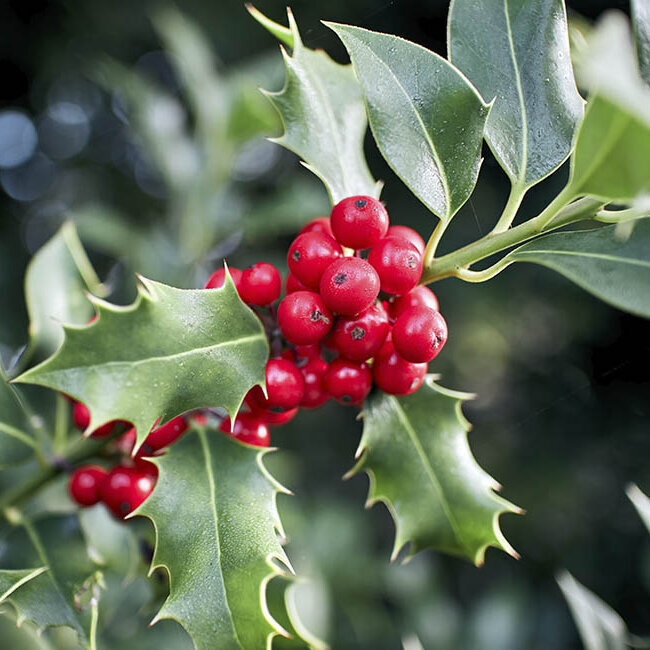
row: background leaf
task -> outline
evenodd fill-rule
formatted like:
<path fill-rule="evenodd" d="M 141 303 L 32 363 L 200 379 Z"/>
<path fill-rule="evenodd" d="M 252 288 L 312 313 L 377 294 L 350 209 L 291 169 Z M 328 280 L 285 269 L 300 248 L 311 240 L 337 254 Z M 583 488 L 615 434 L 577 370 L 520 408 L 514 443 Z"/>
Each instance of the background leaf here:
<path fill-rule="evenodd" d="M 550 234 L 523 245 L 508 255 L 511 260 L 531 262 L 546 266 L 560 273 L 602 300 L 616 307 L 650 319 L 650 220 L 644 219 L 638 222 L 628 238 L 619 237 L 615 225 L 591 230 Z"/>
<path fill-rule="evenodd" d="M 646 83 L 650 85 L 650 0 L 631 0 L 631 11 L 635 40 L 637 57 L 641 74 Z"/>
<path fill-rule="evenodd" d="M 650 499 L 640 490 L 636 484 L 630 484 L 626 490 L 626 494 L 636 509 L 639 516 L 642 520 L 649 532 L 650 532 Z"/>
<path fill-rule="evenodd" d="M 469 425 L 460 412 L 461 404 L 472 396 L 437 386 L 430 375 L 419 390 L 405 398 L 375 392 L 364 405 L 364 431 L 357 454 L 361 458 L 350 474 L 364 470 L 370 478 L 369 505 L 379 500 L 386 504 L 395 520 L 396 528 L 393 557 L 410 541 L 409 556 L 425 548 L 434 548 L 447 553 L 467 557 L 478 565 L 482 564 L 486 547 L 495 546 L 517 556 L 500 531 L 498 519 L 502 512 L 518 512 L 518 508 L 494 493 L 500 485 L 478 465 L 472 455 L 467 440 Z"/>
<path fill-rule="evenodd" d="M 487 121 L 486 138 L 498 161 L 521 193 L 557 169 L 570 153 L 575 129 L 583 115 L 583 101 L 577 90 L 570 58 L 566 11 L 562 0 L 508 0 L 485 2 L 474 0 L 453 0 L 450 7 L 448 31 L 449 59 L 474 83 L 486 101 L 495 100 Z"/>
<path fill-rule="evenodd" d="M 260 650 L 267 647 L 267 640 L 278 632 L 278 627 L 268 613 L 265 594 L 266 581 L 281 571 L 274 561 L 288 562 L 278 538 L 282 531 L 275 501 L 277 492 L 281 489 L 264 468 L 262 458 L 266 452 L 237 442 L 221 433 L 199 429 L 187 434 L 171 448 L 168 454 L 156 460 L 160 473 L 154 492 L 136 513 L 151 518 L 156 530 L 157 540 L 152 567 L 164 567 L 170 574 L 170 594 L 155 619 L 174 618 L 188 631 L 198 650 L 218 648 Z"/>
<path fill-rule="evenodd" d="M 9 385 L 3 369 L 0 364 L 0 469 L 26 460 L 33 455 L 34 449 L 36 443 L 28 433 L 29 429 L 26 415 L 15 388 Z"/>
<path fill-rule="evenodd" d="M 481 148 L 483 132 L 489 109 L 471 84 L 448 62 L 438 55 L 416 44 L 395 36 L 346 25 L 327 23 L 340 37 L 347 49 L 364 93 L 371 129 L 379 148 L 389 165 L 423 203 L 444 221 L 449 220 L 470 196 L 476 182 L 481 161 Z"/>
<path fill-rule="evenodd" d="M 378 197 L 381 186 L 373 180 L 364 157 L 363 144 L 367 123 L 360 90 L 351 66 L 335 63 L 324 51 L 313 51 L 303 45 L 293 15 L 288 11 L 289 23 L 293 39 L 293 53 L 291 57 L 282 49 L 287 74 L 284 88 L 278 92 L 267 93 L 279 112 L 284 126 L 284 134 L 274 141 L 299 155 L 305 162 L 308 168 L 318 176 L 326 186 L 333 204 L 350 195 L 362 194 Z M 273 23 L 267 19 L 260 23 L 268 29 Z M 259 11 L 252 14 L 260 21 Z M 277 37 L 277 30 L 269 29 Z"/>
<path fill-rule="evenodd" d="M 65 344 L 54 357 L 19 377 L 18 381 L 46 386 L 73 396 L 88 406 L 92 416 L 89 431 L 111 420 L 126 420 L 136 426 L 139 446 L 159 418 L 164 422 L 185 411 L 204 406 L 222 406 L 234 417 L 247 391 L 256 384 L 263 384 L 265 363 L 268 355 L 267 341 L 260 321 L 241 301 L 230 278 L 221 290 L 181 290 L 142 278 L 137 301 L 129 307 L 120 307 L 96 300 L 99 317 L 95 323 L 86 328 L 66 328 Z"/>

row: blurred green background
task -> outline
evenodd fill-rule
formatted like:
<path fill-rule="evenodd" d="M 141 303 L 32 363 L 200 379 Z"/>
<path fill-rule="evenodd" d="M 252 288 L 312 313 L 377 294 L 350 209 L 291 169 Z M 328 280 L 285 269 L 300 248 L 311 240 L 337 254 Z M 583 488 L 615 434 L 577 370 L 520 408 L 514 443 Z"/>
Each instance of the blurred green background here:
<path fill-rule="evenodd" d="M 344 482 L 362 429 L 351 410 L 329 404 L 324 412 L 303 412 L 292 424 L 272 434 L 281 451 L 271 462 L 275 472 L 297 495 L 281 498 L 280 506 L 290 540 L 288 551 L 298 572 L 313 579 L 315 585 L 304 601 L 312 604 L 312 622 L 336 649 L 390 650 L 445 649 L 489 650 L 581 648 L 577 633 L 553 575 L 563 567 L 620 612 L 634 634 L 650 636 L 650 546 L 647 533 L 623 492 L 628 481 L 650 491 L 650 328 L 646 322 L 607 307 L 546 269 L 524 265 L 511 268 L 487 284 L 469 285 L 450 279 L 434 286 L 450 329 L 449 344 L 430 369 L 443 375 L 443 385 L 478 394 L 465 410 L 474 427 L 469 440 L 481 465 L 504 485 L 503 495 L 528 511 L 526 517 L 504 516 L 503 530 L 523 558 L 519 562 L 491 549 L 481 570 L 455 558 L 424 551 L 406 566 L 388 564 L 394 527 L 384 506 L 363 509 L 368 482 L 363 476 Z M 127 303 L 134 295 L 133 271 L 183 287 L 199 286 L 225 255 L 235 267 L 261 260 L 282 265 L 292 234 L 306 221 L 328 211 L 326 192 L 292 155 L 263 137 L 280 133 L 277 117 L 257 88 L 279 89 L 284 75 L 276 42 L 249 17 L 241 2 L 193 0 L 175 5 L 127 2 L 14 0 L 0 4 L 0 356 L 6 365 L 25 342 L 27 322 L 21 279 L 29 258 L 67 218 L 73 218 L 101 276 L 111 285 L 113 301 Z M 328 3 L 297 2 L 292 5 L 306 44 L 345 61 L 342 47 L 319 20 L 328 19 L 396 33 L 444 54 L 446 2 L 335 0 Z M 165 586 L 150 588 L 140 578 L 118 594 L 100 648 L 188 648 L 188 638 L 174 623 L 165 622 L 133 639 L 155 610 L 146 600 L 160 598 Z M 476 191 L 457 217 L 442 245 L 443 252 L 486 233 L 494 224 L 507 195 L 507 181 L 486 147 L 484 167 Z M 435 220 L 392 174 L 369 141 L 366 149 L 373 174 L 387 182 L 382 196 L 394 222 L 413 226 L 426 238 Z M 36 640 L 15 632 L 11 621 L 0 619 L 0 648 L 67 647 L 71 640 L 57 632 Z M 534 189 L 524 203 L 523 216 L 532 216 L 560 186 L 564 170 Z M 612 6 L 627 11 L 626 2 L 569 2 L 571 10 L 591 21 Z M 255 6 L 276 20 L 284 20 L 284 2 L 261 0 Z"/>

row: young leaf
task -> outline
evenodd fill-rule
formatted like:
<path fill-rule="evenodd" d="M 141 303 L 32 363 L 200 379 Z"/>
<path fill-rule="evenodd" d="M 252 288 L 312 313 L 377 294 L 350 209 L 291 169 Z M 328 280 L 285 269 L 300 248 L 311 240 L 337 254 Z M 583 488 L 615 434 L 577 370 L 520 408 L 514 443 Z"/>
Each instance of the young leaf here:
<path fill-rule="evenodd" d="M 636 52 L 641 75 L 646 83 L 650 86 L 650 0 L 631 0 L 631 10 L 634 32 L 636 48 Z"/>
<path fill-rule="evenodd" d="M 66 327 L 65 342 L 55 356 L 20 376 L 16 381 L 41 385 L 69 394 L 87 405 L 92 415 L 89 431 L 111 420 L 126 420 L 136 427 L 139 446 L 159 418 L 164 422 L 185 411 L 202 406 L 223 406 L 233 417 L 251 386 L 264 383 L 264 369 L 268 354 L 266 337 L 259 319 L 241 302 L 231 279 L 220 290 L 182 290 L 142 278 L 138 298 L 130 307 L 119 307 L 94 298 L 99 320 L 85 328 Z"/>
<path fill-rule="evenodd" d="M 575 195 L 589 195 L 612 201 L 629 202 L 641 194 L 650 192 L 650 91 L 639 75 L 628 25 L 623 15 L 609 14 L 595 31 L 579 72 L 581 81 L 591 92 L 584 120 L 578 132 L 568 189 Z"/>
<path fill-rule="evenodd" d="M 340 37 L 347 49 L 364 93 L 371 128 L 381 153 L 394 171 L 423 203 L 444 221 L 448 221 L 467 200 L 475 185 L 481 161 L 481 144 L 489 109 L 475 89 L 459 71 L 442 57 L 416 44 L 397 37 L 346 25 L 326 23 Z"/>
<path fill-rule="evenodd" d="M 642 219 L 627 238 L 619 238 L 615 225 L 584 231 L 565 232 L 547 235 L 519 247 L 508 256 L 511 260 L 537 263 L 557 271 L 600 299 L 623 310 L 650 319 L 650 224 L 650 220 Z"/>
<path fill-rule="evenodd" d="M 62 323 L 75 324 L 84 324 L 93 314 L 92 306 L 85 296 L 85 290 L 100 294 L 102 287 L 80 242 L 74 226 L 71 222 L 67 222 L 61 228 L 34 256 L 27 269 L 25 279 L 25 295 L 30 324 L 29 328 L 30 340 L 28 348 L 24 355 L 27 360 L 34 358 L 41 360 L 55 352 L 63 340 L 63 332 Z"/>
<path fill-rule="evenodd" d="M 95 568 L 87 555 L 85 543 L 76 517 L 68 515 L 52 515 L 32 523 L 25 521 L 14 528 L 2 529 L 0 549 L 0 588 L 3 592 L 0 602 L 5 600 L 13 605 L 17 614 L 18 624 L 25 620 L 30 620 L 39 628 L 64 625 L 75 630 L 82 641 L 86 641 L 89 625 L 88 613 L 80 611 L 78 599 L 88 581 L 95 572 Z"/>
<path fill-rule="evenodd" d="M 28 459 L 32 456 L 36 444 L 34 440 L 27 432 L 29 428 L 27 422 L 27 417 L 17 393 L 13 387 L 8 384 L 3 368 L 0 365 L 0 469 L 13 465 Z"/>
<path fill-rule="evenodd" d="M 397 556 L 404 545 L 410 542 L 409 556 L 426 547 L 469 558 L 477 565 L 483 564 L 485 551 L 488 546 L 495 546 L 516 557 L 516 553 L 501 533 L 498 519 L 503 512 L 520 512 L 518 508 L 493 492 L 500 487 L 476 462 L 471 453 L 467 440 L 468 423 L 462 415 L 461 404 L 472 396 L 442 388 L 429 376 L 422 387 L 411 396 L 397 397 L 377 392 L 368 399 L 364 407 L 364 431 L 357 454 L 360 459 L 349 475 L 365 471 L 370 478 L 369 505 L 381 500 L 389 508 L 397 527 L 392 558 Z"/>
<path fill-rule="evenodd" d="M 626 625 L 620 615 L 592 592 L 579 583 L 569 572 L 564 571 L 555 578 L 569 606 L 586 650 L 624 650 L 629 647 L 627 642 L 628 636 Z"/>
<path fill-rule="evenodd" d="M 583 115 L 583 101 L 576 88 L 570 57 L 566 11 L 563 0 L 507 0 L 484 2 L 473 0 L 453 0 L 449 11 L 448 42 L 450 60 L 474 83 L 485 99 L 495 100 L 486 125 L 486 138 L 495 156 L 520 194 L 558 168 L 570 153 L 575 129 Z"/>
<path fill-rule="evenodd" d="M 196 429 L 187 434 L 171 448 L 168 454 L 154 460 L 161 471 L 154 492 L 135 513 L 151 518 L 158 538 L 151 568 L 164 567 L 170 575 L 170 594 L 153 622 L 165 618 L 175 619 L 187 630 L 198 650 L 259 650 L 271 647 L 271 640 L 277 633 L 286 634 L 270 615 L 266 602 L 266 585 L 271 578 L 282 573 L 276 562 L 288 563 L 278 537 L 282 530 L 276 507 L 276 494 L 283 489 L 268 473 L 263 464 L 263 455 L 269 451 L 243 445 L 218 432 Z"/>
<path fill-rule="evenodd" d="M 367 122 L 360 89 L 350 65 L 337 64 L 322 51 L 314 51 L 304 47 L 292 13 L 288 10 L 291 40 L 286 33 L 286 29 L 265 18 L 258 11 L 249 9 L 253 16 L 266 28 L 286 43 L 293 42 L 293 53 L 291 57 L 282 49 L 287 74 L 284 88 L 280 91 L 266 93 L 279 112 L 284 126 L 284 134 L 274 141 L 299 155 L 309 169 L 323 181 L 334 204 L 348 196 L 360 194 L 378 197 L 382 185 L 374 181 L 368 169 L 363 152 L 363 143 Z"/>

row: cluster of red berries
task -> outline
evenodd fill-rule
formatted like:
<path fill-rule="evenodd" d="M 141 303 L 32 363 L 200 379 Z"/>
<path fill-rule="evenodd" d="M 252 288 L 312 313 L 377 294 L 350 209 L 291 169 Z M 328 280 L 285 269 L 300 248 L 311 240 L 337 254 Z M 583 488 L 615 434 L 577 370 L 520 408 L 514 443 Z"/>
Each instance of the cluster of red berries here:
<path fill-rule="evenodd" d="M 284 424 L 293 418 L 300 408 L 314 409 L 332 398 L 343 404 L 360 405 L 374 386 L 389 394 L 406 395 L 415 391 L 423 384 L 428 362 L 437 356 L 447 340 L 447 327 L 433 292 L 418 284 L 422 272 L 424 241 L 414 230 L 403 226 L 390 226 L 388 214 L 383 204 L 370 196 L 352 196 L 334 206 L 330 217 L 317 218 L 304 227 L 290 246 L 287 258 L 289 270 L 285 285 L 285 297 L 274 307 L 282 292 L 282 281 L 279 271 L 269 263 L 257 263 L 243 271 L 230 267 L 229 271 L 240 297 L 254 309 L 264 324 L 271 343 L 272 355 L 266 366 L 266 397 L 258 386 L 246 395 L 244 408 L 235 421 L 234 436 L 246 443 L 266 446 L 270 443 L 269 426 Z M 205 288 L 218 289 L 225 283 L 225 269 L 218 269 L 207 281 Z M 225 433 L 231 428 L 227 418 L 220 427 Z"/>

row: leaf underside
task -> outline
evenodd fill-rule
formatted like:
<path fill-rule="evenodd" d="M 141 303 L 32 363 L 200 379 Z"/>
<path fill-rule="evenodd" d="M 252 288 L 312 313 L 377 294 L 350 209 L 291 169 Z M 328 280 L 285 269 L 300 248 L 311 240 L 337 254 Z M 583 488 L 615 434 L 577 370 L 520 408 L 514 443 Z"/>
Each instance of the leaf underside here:
<path fill-rule="evenodd" d="M 625 237 L 620 236 L 615 225 L 591 230 L 550 234 L 528 243 L 512 252 L 508 257 L 514 261 L 533 262 L 557 271 L 590 293 L 609 304 L 626 311 L 650 319 L 650 220 L 644 219 L 637 223 L 632 233 Z"/>
<path fill-rule="evenodd" d="M 232 417 L 237 412 L 245 394 L 253 385 L 263 385 L 268 346 L 260 320 L 241 301 L 229 276 L 223 288 L 215 290 L 181 290 L 142 278 L 138 298 L 130 307 L 119 307 L 94 299 L 99 318 L 92 325 L 81 328 L 66 327 L 66 341 L 55 356 L 20 376 L 17 381 L 42 385 L 69 394 L 87 405 L 92 415 L 89 432 L 111 420 L 125 420 L 136 426 L 139 446 L 157 421 L 165 422 L 182 412 L 204 406 L 223 406 Z"/>
<path fill-rule="evenodd" d="M 393 170 L 428 208 L 445 221 L 449 220 L 466 201 L 474 188 L 481 162 L 481 144 L 489 109 L 472 85 L 448 61 L 421 46 L 398 37 L 347 25 L 327 23 L 342 40 L 348 51 L 363 91 L 372 132 L 382 154 Z"/>
<path fill-rule="evenodd" d="M 411 396 L 397 397 L 377 392 L 368 399 L 364 407 L 364 431 L 357 454 L 360 458 L 351 475 L 363 470 L 368 474 L 370 481 L 368 505 L 381 501 L 389 508 L 396 525 L 393 559 L 409 541 L 409 557 L 425 547 L 468 558 L 478 565 L 482 564 L 486 547 L 493 546 L 517 556 L 500 531 L 498 519 L 503 512 L 520 512 L 518 508 L 496 494 L 499 484 L 477 464 L 471 453 L 467 439 L 468 424 L 461 412 L 461 404 L 469 395 L 448 390 L 435 383 L 430 375 L 422 387 Z"/>
<path fill-rule="evenodd" d="M 577 90 L 570 58 L 566 12 L 563 0 L 496 0 L 489 2 L 474 0 L 453 0 L 449 12 L 448 43 L 450 60 L 467 75 L 487 101 L 495 100 L 486 125 L 486 138 L 497 159 L 510 178 L 512 183 L 523 190 L 538 182 L 558 168 L 571 152 L 574 132 L 583 115 L 583 101 Z"/>
<path fill-rule="evenodd" d="M 363 151 L 363 142 L 367 126 L 367 120 L 360 89 L 351 66 L 337 64 L 323 51 L 313 51 L 303 45 L 292 12 L 288 11 L 291 38 L 286 34 L 286 30 L 255 11 L 253 16 L 276 36 L 283 35 L 282 41 L 294 43 L 292 56 L 282 49 L 286 70 L 285 86 L 281 91 L 266 93 L 280 114 L 284 128 L 284 134 L 274 141 L 299 155 L 309 169 L 321 179 L 329 193 L 333 204 L 346 197 L 356 195 L 380 196 L 381 184 L 374 181 L 366 163 Z"/>

